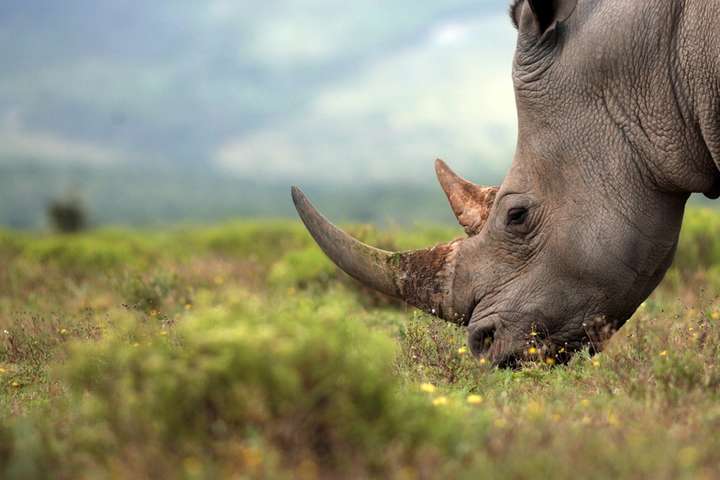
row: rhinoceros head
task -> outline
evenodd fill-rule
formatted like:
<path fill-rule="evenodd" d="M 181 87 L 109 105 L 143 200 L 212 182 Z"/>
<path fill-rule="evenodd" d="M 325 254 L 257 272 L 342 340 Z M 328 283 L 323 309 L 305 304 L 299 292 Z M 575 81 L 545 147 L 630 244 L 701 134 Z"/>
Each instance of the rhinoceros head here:
<path fill-rule="evenodd" d="M 321 216 L 298 189 L 293 188 L 293 198 L 301 218 L 324 252 L 343 270 L 368 285 L 444 319 L 467 326 L 471 351 L 500 364 L 510 364 L 529 352 L 570 353 L 587 344 L 596 351 L 608 336 L 623 324 L 662 279 L 674 256 L 685 203 L 691 191 L 712 193 L 714 180 L 701 161 L 708 159 L 688 123 L 688 108 L 677 90 L 681 83 L 673 72 L 673 31 L 664 11 L 651 20 L 643 9 L 647 2 L 611 2 L 576 0 L 522 0 L 514 2 L 510 13 L 519 31 L 513 71 L 518 113 L 518 144 L 512 165 L 501 187 L 481 187 L 457 176 L 440 160 L 436 165 L 438 177 L 454 212 L 469 236 L 425 250 L 395 253 L 374 249 L 346 235 Z M 650 2 L 667 4 L 663 8 L 673 10 L 675 2 Z M 651 35 L 642 35 L 641 28 L 657 30 Z"/>

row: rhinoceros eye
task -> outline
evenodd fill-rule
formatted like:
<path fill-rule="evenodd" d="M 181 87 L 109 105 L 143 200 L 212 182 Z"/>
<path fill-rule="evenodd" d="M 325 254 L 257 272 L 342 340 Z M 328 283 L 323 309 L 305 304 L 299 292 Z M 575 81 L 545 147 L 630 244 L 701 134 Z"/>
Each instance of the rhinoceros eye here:
<path fill-rule="evenodd" d="M 524 224 L 527 218 L 528 212 L 527 208 L 523 207 L 519 207 L 515 208 L 508 209 L 507 220 L 507 226 L 516 226 Z"/>

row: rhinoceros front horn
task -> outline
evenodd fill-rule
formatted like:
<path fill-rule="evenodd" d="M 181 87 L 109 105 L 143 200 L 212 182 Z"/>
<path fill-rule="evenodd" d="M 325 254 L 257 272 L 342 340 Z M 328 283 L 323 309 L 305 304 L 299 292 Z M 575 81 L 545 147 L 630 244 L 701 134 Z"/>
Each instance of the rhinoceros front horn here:
<path fill-rule="evenodd" d="M 464 323 L 464 312 L 457 312 L 453 305 L 452 286 L 455 270 L 455 253 L 462 241 L 457 241 L 439 245 L 429 249 L 395 253 L 382 250 L 369 246 L 355 239 L 332 224 L 314 208 L 307 198 L 299 188 L 292 186 L 292 197 L 298 213 L 306 227 L 325 254 L 341 269 L 362 283 L 387 295 L 397 298 L 436 316 L 457 323 Z"/>

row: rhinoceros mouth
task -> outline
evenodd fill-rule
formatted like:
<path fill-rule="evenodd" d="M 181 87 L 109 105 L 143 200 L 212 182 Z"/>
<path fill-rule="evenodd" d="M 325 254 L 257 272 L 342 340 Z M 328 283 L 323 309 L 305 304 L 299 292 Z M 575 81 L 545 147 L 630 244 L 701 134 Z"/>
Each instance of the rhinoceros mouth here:
<path fill-rule="evenodd" d="M 493 364 L 501 367 L 514 368 L 525 358 L 527 347 L 524 340 L 510 335 L 506 324 L 506 320 L 498 313 L 474 320 L 468 326 L 468 345 L 475 357 L 487 359 Z"/>
<path fill-rule="evenodd" d="M 583 338 L 572 342 L 564 341 L 547 330 L 547 319 L 538 313 L 534 314 L 513 311 L 500 312 L 496 311 L 485 316 L 474 315 L 473 319 L 468 326 L 468 343 L 471 350 L 476 357 L 483 358 L 500 367 L 514 368 L 525 362 L 541 361 L 556 364 L 566 363 L 574 352 L 593 342 L 586 336 L 580 333 Z M 544 320 L 538 322 L 539 317 Z"/>
<path fill-rule="evenodd" d="M 572 358 L 573 354 L 586 348 L 591 356 L 602 352 L 625 320 L 605 315 L 588 314 L 576 322 L 552 322 L 538 313 L 533 314 L 517 312 L 494 312 L 486 316 L 472 319 L 468 326 L 468 345 L 473 354 L 479 358 L 484 358 L 500 368 L 517 368 L 528 362 L 539 362 L 555 365 L 565 364 Z M 552 325 L 577 325 L 571 329 L 565 328 L 559 331 L 550 331 L 547 326 Z"/>

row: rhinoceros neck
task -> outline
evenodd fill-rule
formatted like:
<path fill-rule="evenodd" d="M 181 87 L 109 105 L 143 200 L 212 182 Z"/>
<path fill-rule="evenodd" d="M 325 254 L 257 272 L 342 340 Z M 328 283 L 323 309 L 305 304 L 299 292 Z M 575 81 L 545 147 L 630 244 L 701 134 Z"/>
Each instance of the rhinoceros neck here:
<path fill-rule="evenodd" d="M 624 83 L 605 91 L 604 99 L 606 109 L 633 154 L 625 156 L 633 163 L 628 171 L 635 169 L 643 172 L 642 184 L 651 183 L 654 189 L 667 193 L 703 193 L 717 196 L 720 192 L 720 41 L 716 26 L 720 19 L 720 2 L 701 0 L 649 0 L 641 9 L 635 1 L 620 5 L 631 19 L 624 27 L 643 26 L 645 34 L 626 37 L 627 62 L 622 63 Z M 649 18 L 647 12 L 654 12 Z"/>
<path fill-rule="evenodd" d="M 680 19 L 674 44 L 676 63 L 673 67 L 677 77 L 684 86 L 692 114 L 690 128 L 692 134 L 699 138 L 695 156 L 692 160 L 697 171 L 702 172 L 710 186 L 709 188 L 692 190 L 714 198 L 720 197 L 720 35 L 717 28 L 720 18 L 720 2 L 701 0 L 690 0 L 683 2 L 677 2 L 683 5 L 683 11 Z"/>

